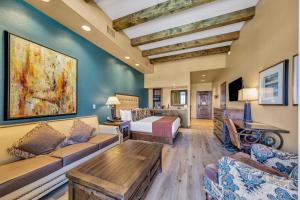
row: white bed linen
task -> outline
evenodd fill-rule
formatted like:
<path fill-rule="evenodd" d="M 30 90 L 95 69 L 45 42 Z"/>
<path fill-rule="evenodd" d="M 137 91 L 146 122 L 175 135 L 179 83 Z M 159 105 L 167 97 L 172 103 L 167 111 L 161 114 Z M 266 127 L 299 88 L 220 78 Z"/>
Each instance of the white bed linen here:
<path fill-rule="evenodd" d="M 152 132 L 152 123 L 162 118 L 161 116 L 151 116 L 138 121 L 131 121 L 130 126 L 131 131 L 142 132 L 151 134 Z M 172 128 L 172 135 L 173 139 L 176 135 L 176 132 L 180 126 L 180 119 L 178 116 L 174 122 L 173 121 Z"/>

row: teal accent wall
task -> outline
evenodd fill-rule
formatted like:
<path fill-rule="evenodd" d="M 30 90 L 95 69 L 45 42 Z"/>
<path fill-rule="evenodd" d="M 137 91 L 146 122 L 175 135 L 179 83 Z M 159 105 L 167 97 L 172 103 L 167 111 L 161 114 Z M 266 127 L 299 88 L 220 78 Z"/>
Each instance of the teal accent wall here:
<path fill-rule="evenodd" d="M 117 92 L 140 96 L 140 107 L 145 107 L 148 105 L 147 98 L 147 92 L 144 88 L 144 75 L 93 44 L 36 9 L 21 0 L 0 0 L 0 32 L 1 36 L 0 45 L 0 124 L 6 124 L 62 118 L 95 114 L 99 116 L 100 121 L 104 121 L 107 116 L 110 116 L 110 109 L 105 104 L 107 98 Z M 42 118 L 22 120 L 16 120 L 4 121 L 4 66 L 4 32 L 5 30 L 43 45 L 71 56 L 78 59 L 78 110 L 77 115 L 71 116 L 65 116 Z M 97 105 L 96 110 L 92 110 L 92 103 Z"/>

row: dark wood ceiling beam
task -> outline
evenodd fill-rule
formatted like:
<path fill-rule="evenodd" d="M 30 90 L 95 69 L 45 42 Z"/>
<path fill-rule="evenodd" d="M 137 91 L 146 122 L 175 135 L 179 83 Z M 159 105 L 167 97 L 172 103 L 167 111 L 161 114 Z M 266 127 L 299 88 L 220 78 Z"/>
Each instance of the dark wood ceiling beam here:
<path fill-rule="evenodd" d="M 234 32 L 233 32 L 215 36 L 210 37 L 197 40 L 190 41 L 161 47 L 142 51 L 142 55 L 145 57 L 147 56 L 160 54 L 163 53 L 186 49 L 191 48 L 214 44 L 223 42 L 237 40 L 239 37 L 240 32 L 238 31 Z"/>
<path fill-rule="evenodd" d="M 217 54 L 226 53 L 230 51 L 230 46 L 223 46 L 225 47 L 220 47 L 204 50 L 197 51 L 191 52 L 175 55 L 168 56 L 156 58 L 150 59 L 150 63 L 153 64 L 161 63 L 166 62 L 173 61 L 190 58 L 204 56 L 213 55 Z"/>
<path fill-rule="evenodd" d="M 206 30 L 223 26 L 235 23 L 249 20 L 253 18 L 255 14 L 255 7 L 251 7 L 246 9 L 230 13 L 215 17 L 207 19 L 177 27 L 161 31 L 151 34 L 131 39 L 131 44 L 132 46 L 136 46 L 154 42 L 163 40 L 180 36 L 197 32 Z"/>
<path fill-rule="evenodd" d="M 216 0 L 169 0 L 167 1 L 153 6 L 128 15 L 117 19 L 113 21 L 113 28 L 117 31 L 125 29 L 129 27 L 144 23 L 159 17 L 164 16 L 175 13 L 194 7 L 207 3 L 211 2 Z"/>

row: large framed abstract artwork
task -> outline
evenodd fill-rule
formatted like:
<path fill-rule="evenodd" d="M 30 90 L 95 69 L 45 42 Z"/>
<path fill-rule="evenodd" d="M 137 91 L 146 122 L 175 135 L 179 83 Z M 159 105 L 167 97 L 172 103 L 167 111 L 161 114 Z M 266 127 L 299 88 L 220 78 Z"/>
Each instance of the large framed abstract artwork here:
<path fill-rule="evenodd" d="M 268 68 L 264 70 L 259 73 L 259 104 L 262 105 L 288 105 L 288 60 L 285 60 Z"/>
<path fill-rule="evenodd" d="M 4 104 L 5 116 L 5 120 L 19 119 L 41 117 L 76 114 L 77 112 L 77 59 L 71 57 L 31 41 L 5 31 L 5 54 L 6 61 L 5 66 L 5 99 Z"/>

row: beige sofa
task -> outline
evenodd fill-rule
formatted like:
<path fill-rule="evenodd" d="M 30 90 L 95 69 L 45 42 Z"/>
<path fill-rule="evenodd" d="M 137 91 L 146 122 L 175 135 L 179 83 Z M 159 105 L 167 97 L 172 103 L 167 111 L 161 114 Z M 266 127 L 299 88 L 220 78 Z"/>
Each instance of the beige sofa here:
<path fill-rule="evenodd" d="M 114 146 L 122 141 L 122 136 L 116 128 L 107 126 L 99 125 L 97 116 L 88 116 L 78 118 L 96 129 L 95 134 L 88 142 L 84 143 L 75 144 L 58 149 L 46 155 L 41 155 L 33 158 L 22 160 L 18 160 L 7 153 L 7 148 L 13 145 L 19 138 L 23 137 L 26 133 L 34 128 L 37 124 L 36 122 L 23 124 L 0 126 L 0 200 L 25 199 L 38 199 L 58 187 L 67 182 L 65 172 L 76 166 Z M 73 124 L 74 118 L 68 119 L 48 121 L 49 125 L 67 136 L 68 136 L 71 128 Z"/>

